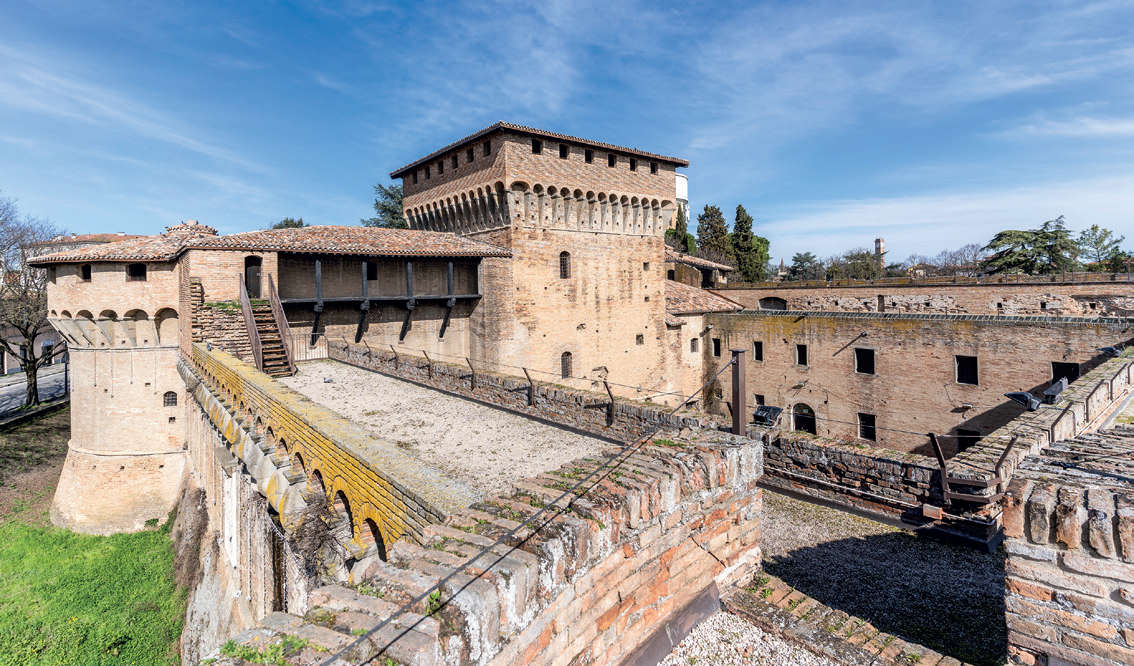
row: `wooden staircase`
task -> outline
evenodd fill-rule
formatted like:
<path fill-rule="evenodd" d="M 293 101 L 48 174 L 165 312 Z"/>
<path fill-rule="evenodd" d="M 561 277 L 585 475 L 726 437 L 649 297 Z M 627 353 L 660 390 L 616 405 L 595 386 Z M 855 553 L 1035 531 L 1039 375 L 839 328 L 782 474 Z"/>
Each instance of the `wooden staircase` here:
<path fill-rule="evenodd" d="M 290 376 L 292 373 L 282 337 L 276 323 L 271 306 L 266 303 L 254 303 L 252 307 L 252 312 L 261 347 L 262 371 L 272 377 Z"/>

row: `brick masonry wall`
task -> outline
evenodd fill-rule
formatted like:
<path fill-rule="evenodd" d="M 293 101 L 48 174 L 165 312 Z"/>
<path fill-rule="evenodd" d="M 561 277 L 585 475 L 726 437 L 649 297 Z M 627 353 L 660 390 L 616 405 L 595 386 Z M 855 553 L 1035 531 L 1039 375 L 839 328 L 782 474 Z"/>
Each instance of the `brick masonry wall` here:
<path fill-rule="evenodd" d="M 818 435 L 858 438 L 858 413 L 875 414 L 878 446 L 932 455 L 927 438 L 884 429 L 952 435 L 941 440 L 947 456 L 956 452 L 958 430 L 967 429 L 985 436 L 1019 415 L 1024 410 L 1002 396 L 1007 391 L 1040 391 L 1052 382 L 1053 362 L 1078 363 L 1085 371 L 1103 359 L 1098 347 L 1123 343 L 1134 337 L 1134 319 L 1055 319 L 979 317 L 971 315 L 893 315 L 889 314 L 746 311 L 705 315 L 705 322 L 714 326 L 711 337 L 721 339 L 722 357 L 731 347 L 747 349 L 748 404 L 754 404 L 756 394 L 763 395 L 766 404 L 785 408 L 783 427 L 792 428 L 791 410 L 799 403 L 809 406 L 818 417 Z M 975 356 L 978 360 L 978 386 L 957 382 L 955 355 Z M 856 373 L 855 348 L 874 350 L 874 374 Z M 798 343 L 808 346 L 808 366 L 797 365 L 795 354 Z M 753 360 L 753 342 L 763 343 L 763 361 Z M 711 357 L 711 344 L 706 346 L 706 369 L 723 360 Z M 721 376 L 718 388 L 728 387 L 730 371 Z M 720 398 L 709 408 L 725 412 Z"/>
<path fill-rule="evenodd" d="M 1006 606 L 1010 662 L 1017 664 L 1042 664 L 1046 661 L 1096 666 L 1134 663 L 1134 492 L 1078 485 L 1074 482 L 1055 483 L 1016 478 L 1009 484 L 1004 510 L 1006 565 Z"/>
<path fill-rule="evenodd" d="M 703 439 L 685 440 L 675 435 L 626 455 L 610 474 L 570 503 L 570 511 L 555 516 L 538 530 L 523 529 L 442 586 L 439 598 L 413 605 L 410 611 L 342 657 L 355 664 L 379 655 L 406 664 L 539 664 L 618 663 L 630 658 L 681 609 L 707 591 L 748 579 L 759 566 L 761 490 L 755 484 L 761 473 L 760 443 L 707 433 Z M 456 513 L 443 524 L 428 527 L 423 544 L 400 543 L 391 550 L 388 563 L 373 557 L 354 566 L 350 586 L 327 586 L 311 593 L 312 609 L 302 617 L 279 613 L 268 616 L 260 628 L 235 637 L 238 642 L 258 647 L 281 642 L 287 635 L 307 638 L 312 644 L 291 658 L 294 664 L 347 646 L 359 634 L 435 583 L 470 557 L 554 501 L 576 480 L 601 467 L 599 460 L 581 459 L 550 473 L 518 483 L 514 492 Z"/>
<path fill-rule="evenodd" d="M 972 279 L 963 280 L 962 284 L 940 284 L 924 285 L 881 282 L 871 285 L 860 282 L 847 286 L 792 287 L 789 283 L 760 287 L 735 285 L 719 290 L 721 294 L 751 308 L 759 308 L 761 298 L 777 298 L 785 300 L 789 310 L 958 314 L 1095 317 L 1134 316 L 1134 283 L 1129 276 L 1114 276 L 1115 282 L 1040 282 L 1039 277 L 1031 284 L 990 282 L 977 283 Z M 1097 278 L 1110 278 L 1110 275 L 1092 274 Z"/>
<path fill-rule="evenodd" d="M 400 354 L 396 360 L 393 352 L 330 340 L 327 351 L 331 358 L 396 377 L 409 380 L 524 414 L 619 441 L 632 441 L 658 428 L 688 428 L 700 430 L 714 430 L 724 424 L 722 419 L 701 414 L 685 414 L 669 415 L 670 408 L 618 399 L 614 404 L 614 419 L 612 424 L 607 424 L 607 406 L 611 402 L 606 394 L 580 390 L 542 382 L 536 376 L 535 405 L 528 406 L 528 383 L 525 378 L 478 370 L 476 376 L 476 389 L 472 385 L 472 374 L 468 367 L 434 359 L 431 365 L 423 356 Z"/>

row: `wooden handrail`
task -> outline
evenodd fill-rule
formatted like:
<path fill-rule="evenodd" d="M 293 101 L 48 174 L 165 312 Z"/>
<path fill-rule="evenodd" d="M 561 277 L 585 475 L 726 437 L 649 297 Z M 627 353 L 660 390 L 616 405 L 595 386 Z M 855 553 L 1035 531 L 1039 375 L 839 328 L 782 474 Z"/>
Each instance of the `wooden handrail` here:
<path fill-rule="evenodd" d="M 283 342 L 284 351 L 290 372 L 295 373 L 294 356 L 292 349 L 293 342 L 288 322 L 277 292 L 272 275 L 268 274 L 268 290 L 269 302 L 278 331 Z"/>
<path fill-rule="evenodd" d="M 251 344 L 253 356 L 256 368 L 263 371 L 263 363 L 261 343 L 247 290 L 245 279 L 242 272 L 239 278 L 241 308 L 245 323 L 248 336 Z"/>

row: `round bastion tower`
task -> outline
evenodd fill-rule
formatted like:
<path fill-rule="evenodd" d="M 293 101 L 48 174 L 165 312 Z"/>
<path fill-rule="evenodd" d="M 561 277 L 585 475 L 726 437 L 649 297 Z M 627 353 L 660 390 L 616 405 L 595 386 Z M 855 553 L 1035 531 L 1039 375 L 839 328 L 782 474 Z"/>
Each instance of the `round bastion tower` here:
<path fill-rule="evenodd" d="M 48 267 L 48 319 L 67 341 L 71 362 L 71 435 L 68 452 L 51 508 L 53 523 L 80 532 L 102 534 L 143 529 L 150 520 L 164 521 L 176 503 L 186 466 L 184 421 L 186 391 L 176 369 L 179 352 L 179 273 L 175 256 L 188 227 L 205 227 L 184 224 L 171 227 L 162 235 L 79 249 L 40 258 L 36 263 Z"/>

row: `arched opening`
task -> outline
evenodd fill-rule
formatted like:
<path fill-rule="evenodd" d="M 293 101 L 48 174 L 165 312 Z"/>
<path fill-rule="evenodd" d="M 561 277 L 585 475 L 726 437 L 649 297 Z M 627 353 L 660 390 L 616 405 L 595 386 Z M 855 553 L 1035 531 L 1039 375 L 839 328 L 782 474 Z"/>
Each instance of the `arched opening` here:
<path fill-rule="evenodd" d="M 373 546 L 376 550 L 381 560 L 387 561 L 386 547 L 383 538 L 375 521 L 367 517 L 363 524 L 362 537 L 366 546 Z"/>
<path fill-rule="evenodd" d="M 295 464 L 302 472 L 306 473 L 306 467 L 303 458 L 301 454 L 297 452 L 294 457 L 295 459 Z"/>
<path fill-rule="evenodd" d="M 572 352 L 563 352 L 561 355 L 561 378 L 570 378 L 572 375 Z"/>
<path fill-rule="evenodd" d="M 767 310 L 778 310 L 782 311 L 787 309 L 787 303 L 785 299 L 777 297 L 766 297 L 760 299 L 759 303 L 760 309 Z"/>
<path fill-rule="evenodd" d="M 246 286 L 249 298 L 261 298 L 261 280 L 262 258 L 258 256 L 246 256 L 244 259 L 244 273 Z"/>
<path fill-rule="evenodd" d="M 334 513 L 350 527 L 350 531 L 352 538 L 354 535 L 354 524 L 349 502 L 342 490 L 336 492 L 334 496 L 333 507 Z"/>
<path fill-rule="evenodd" d="M 559 271 L 561 279 L 568 279 L 571 275 L 571 257 L 569 252 L 564 251 L 559 254 Z"/>
<path fill-rule="evenodd" d="M 803 403 L 799 403 L 794 406 L 792 411 L 793 419 L 793 430 L 817 435 L 815 414 L 811 407 Z"/>
<path fill-rule="evenodd" d="M 163 394 L 163 407 L 176 407 L 178 403 L 177 393 L 173 391 L 168 391 Z"/>
<path fill-rule="evenodd" d="M 315 493 L 321 495 L 325 495 L 326 493 L 324 482 L 320 471 L 317 469 L 312 472 L 310 479 L 310 489 Z"/>
<path fill-rule="evenodd" d="M 172 345 L 178 343 L 179 326 L 178 313 L 173 308 L 163 308 L 155 313 L 154 318 L 154 322 L 157 329 L 158 340 L 159 344 L 168 345 Z"/>

